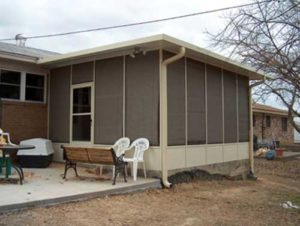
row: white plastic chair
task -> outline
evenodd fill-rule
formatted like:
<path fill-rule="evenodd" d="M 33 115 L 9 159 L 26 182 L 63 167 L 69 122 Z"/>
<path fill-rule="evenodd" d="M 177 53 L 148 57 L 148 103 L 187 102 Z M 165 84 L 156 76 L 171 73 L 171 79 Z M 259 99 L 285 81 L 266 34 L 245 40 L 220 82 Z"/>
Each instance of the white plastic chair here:
<path fill-rule="evenodd" d="M 130 139 L 127 137 L 123 137 L 119 139 L 118 139 L 112 147 L 113 148 L 115 152 L 117 157 L 119 157 L 125 153 L 125 152 L 128 148 L 130 144 Z"/>
<path fill-rule="evenodd" d="M 124 154 L 127 149 L 128 151 L 128 148 L 130 144 L 130 139 L 127 137 L 123 137 L 119 139 L 118 139 L 112 147 L 117 157 L 119 157 Z M 114 178 L 115 170 L 115 166 L 113 166 L 113 176 Z"/>
<path fill-rule="evenodd" d="M 132 170 L 133 180 L 136 181 L 137 177 L 137 173 L 138 163 L 143 163 L 144 176 L 146 179 L 146 170 L 145 163 L 143 157 L 145 151 L 149 149 L 149 140 L 145 138 L 138 138 L 132 143 L 128 149 L 128 150 L 132 150 L 130 149 L 134 148 L 134 153 L 132 158 L 123 158 L 124 161 L 130 163 L 132 163 Z"/>

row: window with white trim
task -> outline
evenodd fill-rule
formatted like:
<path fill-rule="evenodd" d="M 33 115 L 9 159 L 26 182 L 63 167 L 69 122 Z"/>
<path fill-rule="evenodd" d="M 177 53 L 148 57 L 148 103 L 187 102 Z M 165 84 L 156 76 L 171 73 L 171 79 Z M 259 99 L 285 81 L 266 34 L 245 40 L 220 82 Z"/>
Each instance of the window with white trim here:
<path fill-rule="evenodd" d="M 46 79 L 45 75 L 39 74 L 30 73 L 13 71 L 4 69 L 0 69 L 0 98 L 7 99 L 25 101 L 44 102 L 45 96 Z"/>
<path fill-rule="evenodd" d="M 21 75 L 21 73 L 19 72 L 10 71 L 6 70 L 0 70 L 0 98 L 15 99 L 17 100 L 20 99 Z"/>
<path fill-rule="evenodd" d="M 44 76 L 35 74 L 27 73 L 26 76 L 26 83 L 25 96 L 25 100 L 32 101 L 44 101 Z"/>

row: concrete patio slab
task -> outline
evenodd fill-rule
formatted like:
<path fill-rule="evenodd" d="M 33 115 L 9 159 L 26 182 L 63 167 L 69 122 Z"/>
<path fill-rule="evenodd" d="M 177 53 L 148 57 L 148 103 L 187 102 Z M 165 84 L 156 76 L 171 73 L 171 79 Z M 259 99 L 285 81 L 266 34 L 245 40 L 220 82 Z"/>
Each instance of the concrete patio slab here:
<path fill-rule="evenodd" d="M 43 169 L 24 169 L 25 179 L 24 184 L 20 185 L 16 180 L 12 182 L 5 182 L 1 181 L 0 186 L 1 191 L 0 206 L 0 212 L 23 209 L 30 207 L 51 205 L 68 202 L 82 200 L 96 197 L 133 192 L 153 188 L 157 188 L 161 187 L 160 179 L 150 179 L 139 178 L 135 182 L 129 177 L 126 184 L 121 176 L 117 180 L 116 185 L 112 185 L 111 175 L 101 176 L 103 177 L 97 176 L 94 169 L 82 167 L 78 167 L 79 177 L 75 177 L 74 171 L 70 168 L 66 180 L 62 179 L 64 168 L 64 164 L 54 163 L 47 168 Z"/>

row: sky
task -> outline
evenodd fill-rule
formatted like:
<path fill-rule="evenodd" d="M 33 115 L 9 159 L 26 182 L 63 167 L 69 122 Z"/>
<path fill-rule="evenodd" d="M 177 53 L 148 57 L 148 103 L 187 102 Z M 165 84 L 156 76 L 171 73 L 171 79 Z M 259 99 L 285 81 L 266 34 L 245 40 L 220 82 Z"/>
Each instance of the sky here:
<path fill-rule="evenodd" d="M 249 3 L 251 0 L 215 0 L 211 1 L 205 0 L 116 0 L 61 0 L 57 1 L 43 0 L 0 0 L 0 7 L 1 11 L 0 18 L 0 39 L 10 38 L 14 38 L 16 34 L 23 34 L 23 36 L 31 36 L 64 32 L 96 28 L 144 21 L 175 16 L 233 6 Z M 212 50 L 209 44 L 209 38 L 206 32 L 215 33 L 221 30 L 226 23 L 224 16 L 228 11 L 202 15 L 158 23 L 132 27 L 101 31 L 72 35 L 39 39 L 30 39 L 26 41 L 26 46 L 44 49 L 61 53 L 65 53 L 137 38 L 164 33 L 208 49 Z M 266 104 L 281 107 L 274 98 L 270 98 Z"/>
<path fill-rule="evenodd" d="M 0 17 L 0 39 L 7 38 L 14 38 L 16 34 L 22 34 L 25 36 L 56 33 L 109 26 L 175 16 L 248 3 L 250 0 L 216 0 L 212 1 L 196 0 L 128 0 L 124 1 L 120 0 L 62 0 L 58 1 L 42 0 L 1 0 L 0 3 L 1 12 Z M 32 47 L 40 48 L 63 53 L 84 49 L 106 44 L 157 34 L 164 33 L 200 46 L 204 48 L 208 46 L 208 37 L 204 31 L 216 32 L 225 25 L 225 21 L 221 17 L 225 12 L 197 16 L 165 22 L 132 27 L 86 33 L 61 37 L 27 40 L 26 45 Z"/>

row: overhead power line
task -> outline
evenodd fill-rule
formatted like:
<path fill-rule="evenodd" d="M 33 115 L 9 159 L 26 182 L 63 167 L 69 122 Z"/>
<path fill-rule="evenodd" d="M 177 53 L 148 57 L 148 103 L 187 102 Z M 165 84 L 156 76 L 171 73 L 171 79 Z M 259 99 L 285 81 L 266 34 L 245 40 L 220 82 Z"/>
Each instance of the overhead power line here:
<path fill-rule="evenodd" d="M 179 19 L 189 17 L 195 16 L 212 13 L 228 10 L 233 9 L 245 7 L 257 4 L 260 4 L 272 1 L 274 0 L 266 0 L 264 1 L 263 1 L 251 3 L 239 5 L 227 7 L 204 11 L 188 14 L 178 16 L 163 18 L 145 21 L 132 23 L 118 25 L 103 27 L 96 28 L 83 30 L 74 31 L 59 33 L 41 35 L 31 36 L 24 37 L 24 38 L 29 39 L 48 38 L 50 37 L 63 36 L 89 32 L 107 30 L 120 28 L 129 27 L 148 24 L 161 22 Z M 16 39 L 14 38 L 3 38 L 5 39 L 0 39 L 0 41 L 11 41 Z"/>

